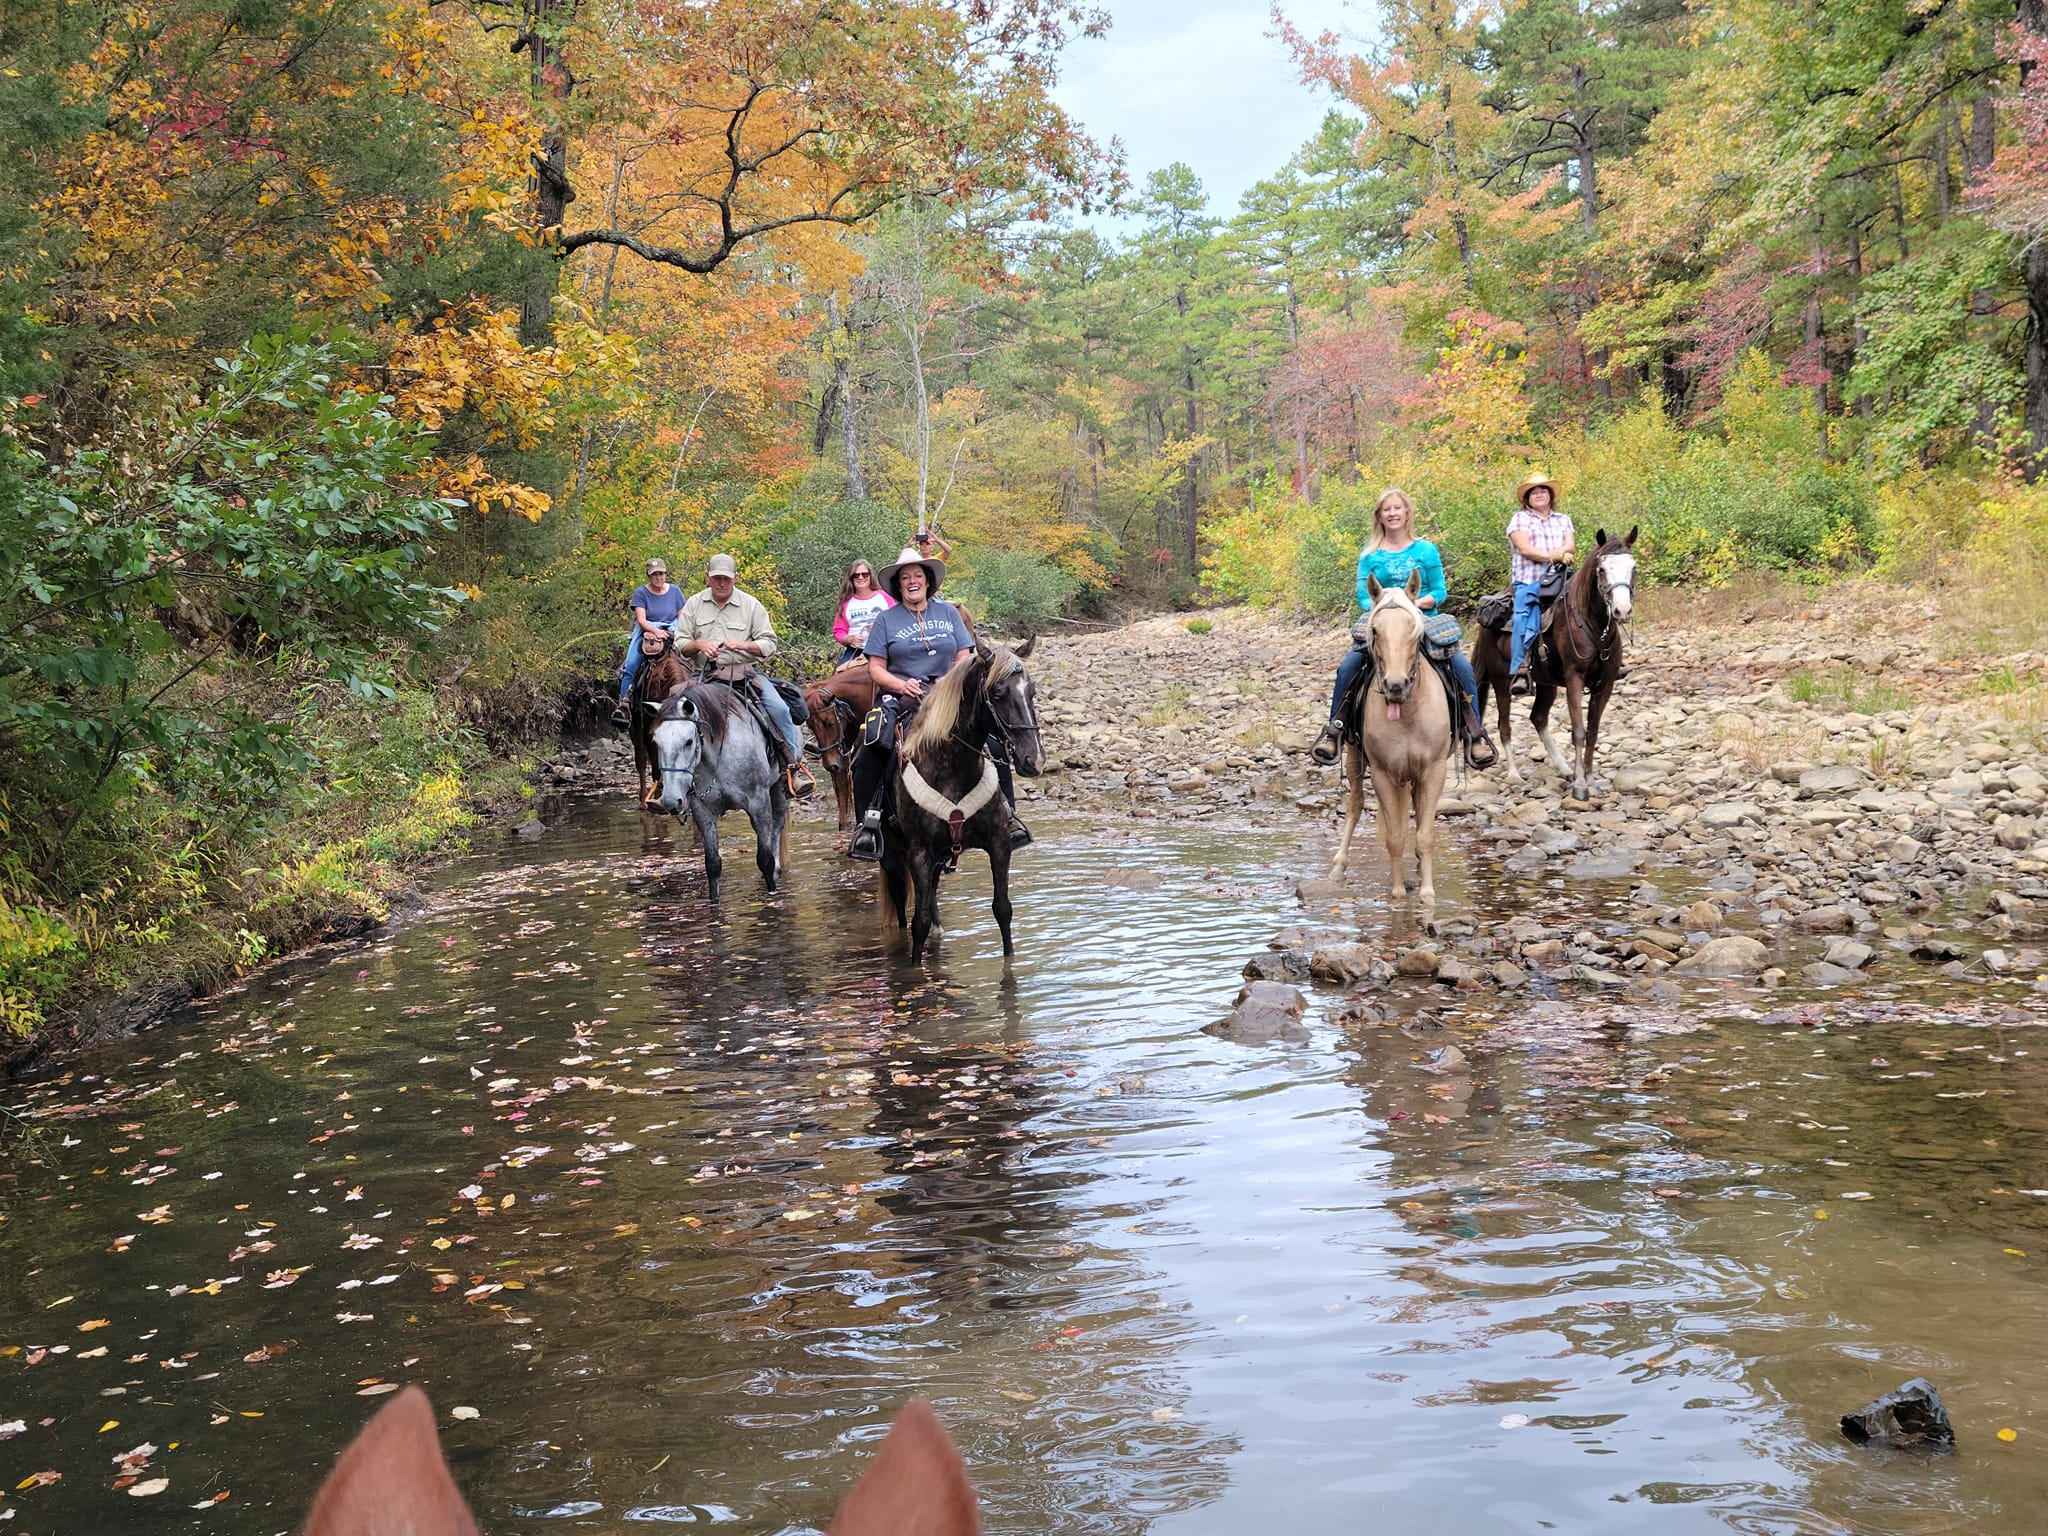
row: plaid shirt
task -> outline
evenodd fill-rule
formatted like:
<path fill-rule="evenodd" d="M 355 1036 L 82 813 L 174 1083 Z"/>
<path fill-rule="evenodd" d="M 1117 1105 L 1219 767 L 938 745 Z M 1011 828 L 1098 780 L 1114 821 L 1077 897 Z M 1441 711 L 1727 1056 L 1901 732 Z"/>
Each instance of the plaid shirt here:
<path fill-rule="evenodd" d="M 1534 583 L 1540 580 L 1547 565 L 1575 542 L 1575 530 L 1569 517 L 1558 510 L 1540 516 L 1525 506 L 1515 514 L 1506 528 L 1510 537 L 1512 580 L 1518 584 Z M 1513 546 L 1513 535 L 1518 532 L 1547 559 L 1533 562 Z"/>

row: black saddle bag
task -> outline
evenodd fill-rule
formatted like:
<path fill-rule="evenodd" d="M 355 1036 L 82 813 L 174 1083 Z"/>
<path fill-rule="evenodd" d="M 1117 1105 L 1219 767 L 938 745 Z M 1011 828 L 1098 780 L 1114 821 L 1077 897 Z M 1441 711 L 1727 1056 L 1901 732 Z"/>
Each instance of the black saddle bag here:
<path fill-rule="evenodd" d="M 778 678 L 770 678 L 771 684 L 782 697 L 789 708 L 793 722 L 800 727 L 809 721 L 809 713 L 801 687 L 790 681 Z"/>
<path fill-rule="evenodd" d="M 1476 609 L 1477 622 L 1485 629 L 1505 633 L 1511 628 L 1513 611 L 1512 591 L 1493 593 L 1479 600 Z"/>

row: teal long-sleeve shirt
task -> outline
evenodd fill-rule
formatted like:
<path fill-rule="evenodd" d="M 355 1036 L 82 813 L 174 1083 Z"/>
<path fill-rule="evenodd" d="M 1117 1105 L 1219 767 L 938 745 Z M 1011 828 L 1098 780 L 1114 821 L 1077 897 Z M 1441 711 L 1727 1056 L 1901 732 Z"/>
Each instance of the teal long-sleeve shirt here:
<path fill-rule="evenodd" d="M 1448 596 L 1441 558 L 1435 545 L 1428 540 L 1416 539 L 1399 551 L 1381 549 L 1360 556 L 1357 575 L 1357 601 L 1361 610 L 1369 610 L 1368 577 L 1376 578 L 1382 586 L 1404 586 L 1411 572 L 1421 572 L 1419 600 L 1423 597 L 1434 598 L 1434 604 L 1425 611 L 1440 611 Z"/>

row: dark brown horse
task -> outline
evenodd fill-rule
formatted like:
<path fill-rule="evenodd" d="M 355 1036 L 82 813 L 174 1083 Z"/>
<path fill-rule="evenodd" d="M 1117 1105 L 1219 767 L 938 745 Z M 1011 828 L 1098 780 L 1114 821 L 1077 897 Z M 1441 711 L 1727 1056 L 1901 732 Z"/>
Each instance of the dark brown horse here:
<path fill-rule="evenodd" d="M 864 658 L 806 686 L 804 700 L 809 716 L 808 724 L 822 764 L 831 778 L 837 803 L 839 831 L 846 832 L 853 827 L 853 797 L 851 760 L 861 724 L 875 703 L 875 686 Z"/>
<path fill-rule="evenodd" d="M 1633 526 L 1625 537 L 1611 540 L 1599 529 L 1593 556 L 1580 565 L 1551 609 L 1547 642 L 1529 660 L 1534 693 L 1530 720 L 1555 772 L 1572 779 L 1572 797 L 1582 802 L 1591 798 L 1590 777 L 1600 723 L 1610 694 L 1623 666 L 1623 626 L 1632 615 L 1635 560 L 1631 550 L 1639 532 Z M 1523 781 L 1511 747 L 1509 634 L 1481 627 L 1470 654 L 1481 700 L 1491 688 L 1495 696 L 1503 757 L 1511 781 Z M 1560 686 L 1566 692 L 1572 732 L 1573 760 L 1568 763 L 1547 730 L 1551 711 Z"/>
<path fill-rule="evenodd" d="M 661 787 L 654 774 L 657 758 L 652 734 L 658 708 L 673 691 L 691 681 L 691 674 L 672 636 L 664 634 L 642 636 L 642 660 L 627 701 L 630 717 L 628 728 L 633 745 L 638 783 L 638 804 L 645 809 Z"/>
<path fill-rule="evenodd" d="M 1044 762 L 1033 687 L 1023 665 L 1035 642 L 1029 639 L 1015 648 L 981 648 L 930 688 L 904 738 L 890 782 L 881 868 L 884 917 L 894 927 L 909 919 L 912 963 L 919 963 L 937 917 L 937 879 L 968 848 L 980 848 L 989 858 L 993 881 L 992 907 L 1006 956 L 1013 954 L 1008 876 L 1011 856 L 1010 817 L 987 746 L 993 737 L 1006 741 L 1016 772 L 1035 777 Z"/>

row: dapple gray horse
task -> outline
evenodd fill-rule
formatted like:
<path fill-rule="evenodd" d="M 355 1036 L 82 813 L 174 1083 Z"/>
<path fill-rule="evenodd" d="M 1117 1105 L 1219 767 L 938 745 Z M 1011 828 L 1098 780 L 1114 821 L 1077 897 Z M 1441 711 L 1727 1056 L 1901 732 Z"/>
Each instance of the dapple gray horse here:
<path fill-rule="evenodd" d="M 698 681 L 674 689 L 663 702 L 646 706 L 656 712 L 652 738 L 660 796 L 652 804 L 678 818 L 687 807 L 702 840 L 709 897 L 718 899 L 722 866 L 718 828 L 720 816 L 731 810 L 745 810 L 757 840 L 756 861 L 769 891 L 775 890 L 785 854 L 789 794 L 785 777 L 773 762 L 760 723 L 729 686 Z"/>

